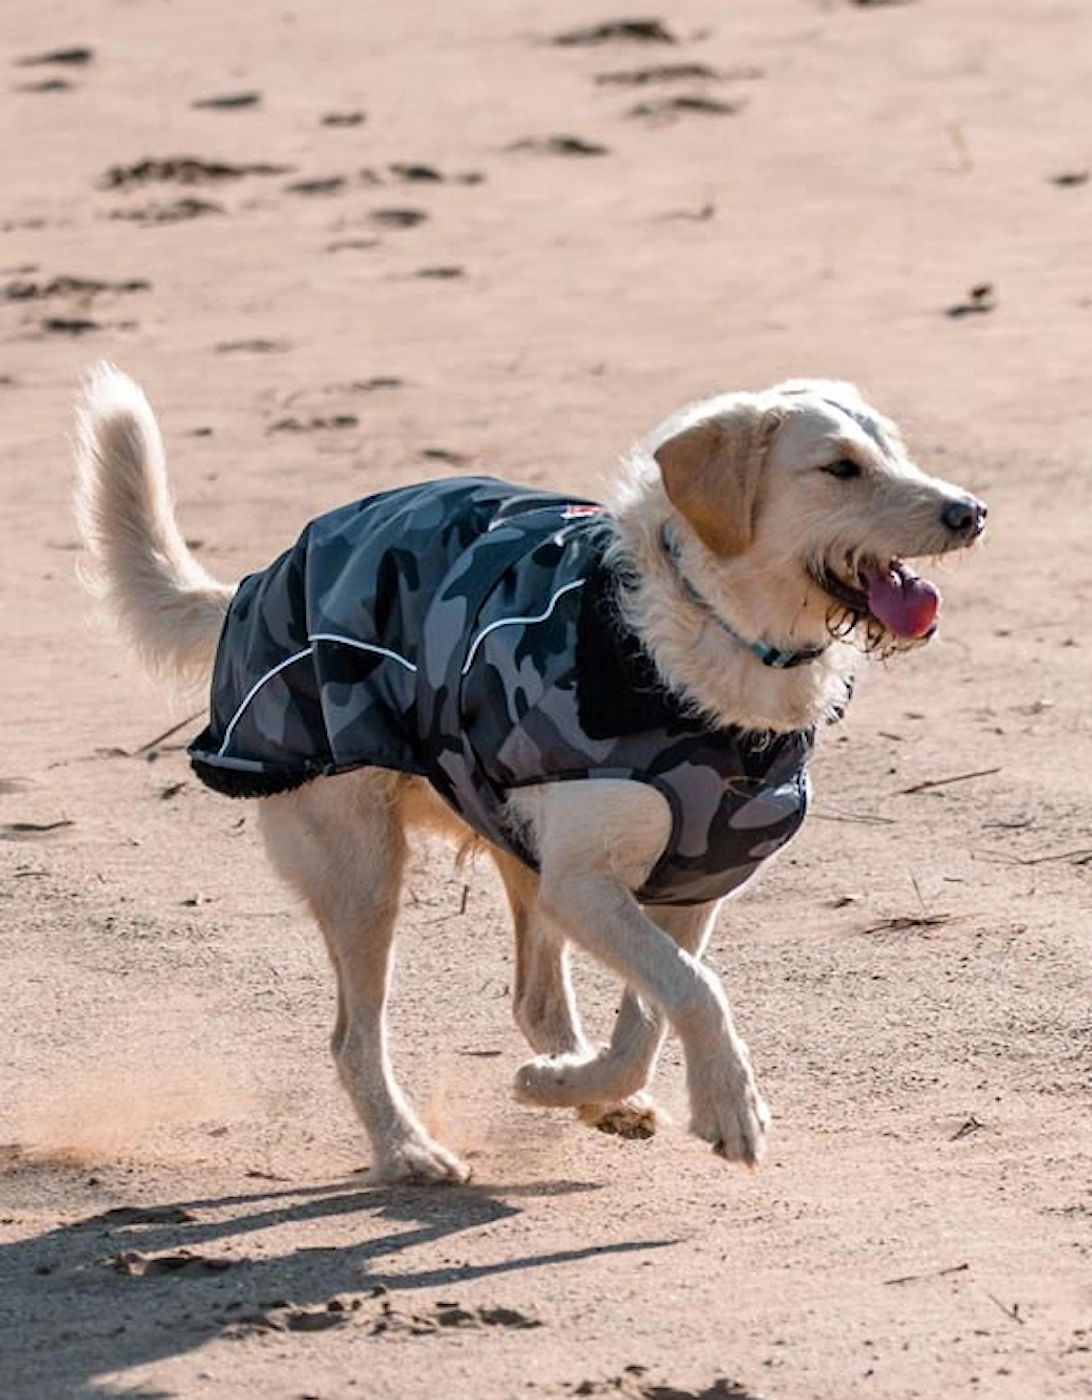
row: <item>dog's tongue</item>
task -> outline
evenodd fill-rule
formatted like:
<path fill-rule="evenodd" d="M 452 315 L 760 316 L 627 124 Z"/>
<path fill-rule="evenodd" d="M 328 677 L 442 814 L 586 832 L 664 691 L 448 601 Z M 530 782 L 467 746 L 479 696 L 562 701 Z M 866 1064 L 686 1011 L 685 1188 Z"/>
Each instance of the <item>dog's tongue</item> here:
<path fill-rule="evenodd" d="M 915 574 L 900 563 L 894 563 L 887 569 L 869 569 L 865 571 L 870 612 L 890 631 L 901 637 L 922 638 L 932 629 L 942 596 L 933 584 Z"/>

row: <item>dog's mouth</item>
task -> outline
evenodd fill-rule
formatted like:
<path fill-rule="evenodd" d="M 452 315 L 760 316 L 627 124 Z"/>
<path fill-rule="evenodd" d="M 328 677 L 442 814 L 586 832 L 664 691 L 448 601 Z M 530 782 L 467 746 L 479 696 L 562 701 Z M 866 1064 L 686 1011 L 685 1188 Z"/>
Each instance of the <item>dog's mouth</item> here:
<path fill-rule="evenodd" d="M 851 627 L 862 621 L 877 623 L 892 637 L 909 641 L 926 640 L 934 633 L 942 595 L 933 583 L 917 574 L 899 559 L 892 559 L 886 563 L 866 559 L 849 566 L 853 570 L 848 576 L 835 570 L 825 563 L 811 569 L 812 579 L 852 617 Z"/>

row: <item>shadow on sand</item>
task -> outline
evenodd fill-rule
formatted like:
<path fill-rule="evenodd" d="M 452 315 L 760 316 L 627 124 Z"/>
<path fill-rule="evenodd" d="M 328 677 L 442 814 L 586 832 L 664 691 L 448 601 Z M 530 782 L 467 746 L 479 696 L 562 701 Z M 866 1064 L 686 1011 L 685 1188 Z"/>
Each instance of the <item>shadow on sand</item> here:
<path fill-rule="evenodd" d="M 448 1289 L 483 1278 L 605 1255 L 667 1247 L 674 1239 L 642 1239 L 545 1252 L 506 1253 L 489 1263 L 413 1266 L 414 1251 L 523 1212 L 513 1199 L 563 1196 L 598 1190 L 596 1183 L 558 1181 L 503 1188 L 503 1197 L 482 1185 L 449 1188 L 365 1188 L 345 1182 L 110 1210 L 0 1248 L 0 1393 L 10 1400 L 82 1400 L 120 1393 L 97 1378 L 189 1351 L 229 1329 L 312 1330 L 353 1320 L 375 1332 L 473 1321 L 512 1326 L 535 1325 L 518 1312 L 502 1308 L 476 1314 L 414 1313 L 399 1295 L 439 1285 Z M 324 1236 L 323 1223 L 351 1216 L 360 1219 L 360 1241 L 278 1249 L 278 1227 Z M 158 1391 L 123 1391 L 154 1400 Z"/>

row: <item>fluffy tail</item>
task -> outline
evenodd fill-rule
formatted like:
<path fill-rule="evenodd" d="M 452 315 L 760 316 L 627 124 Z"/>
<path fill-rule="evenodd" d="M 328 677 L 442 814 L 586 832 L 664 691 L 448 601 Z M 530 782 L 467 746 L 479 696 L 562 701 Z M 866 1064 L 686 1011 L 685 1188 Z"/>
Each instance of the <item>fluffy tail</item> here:
<path fill-rule="evenodd" d="M 221 627 L 234 588 L 214 580 L 194 557 L 177 527 L 167 479 L 163 446 L 154 415 L 140 387 L 114 367 L 102 364 L 89 376 L 78 412 L 75 505 L 78 527 L 91 561 L 84 578 L 110 612 L 147 667 L 155 674 L 192 684 L 208 680 Z"/>

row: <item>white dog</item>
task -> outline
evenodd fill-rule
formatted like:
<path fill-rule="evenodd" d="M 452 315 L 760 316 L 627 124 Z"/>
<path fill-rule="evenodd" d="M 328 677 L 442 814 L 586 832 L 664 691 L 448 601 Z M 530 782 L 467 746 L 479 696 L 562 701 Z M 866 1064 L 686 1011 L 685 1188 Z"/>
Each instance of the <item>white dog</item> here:
<path fill-rule="evenodd" d="M 901 650 L 931 637 L 940 594 L 902 561 L 967 547 L 984 529 L 985 505 L 913 464 L 896 429 L 842 381 L 793 381 L 760 393 L 732 393 L 682 409 L 637 448 L 610 509 L 480 478 L 458 478 L 376 496 L 314 521 L 281 560 L 235 587 L 213 581 L 189 551 L 174 521 L 157 423 L 138 387 L 106 366 L 92 375 L 80 413 L 77 513 L 100 593 L 147 664 L 173 678 L 212 680 L 211 723 L 190 749 L 198 775 L 219 790 L 260 799 L 260 824 L 273 865 L 302 894 L 325 935 L 340 991 L 333 1047 L 340 1074 L 372 1141 L 374 1179 L 465 1180 L 467 1165 L 428 1134 L 399 1090 L 388 1060 L 384 1017 L 407 828 L 422 825 L 487 842 L 507 888 L 516 935 L 515 1017 L 538 1056 L 518 1071 L 515 1091 L 525 1103 L 572 1106 L 603 1129 L 645 1136 L 655 1125 L 646 1089 L 665 1029 L 674 1028 L 684 1047 L 694 1132 L 728 1160 L 759 1161 L 769 1120 L 720 980 L 700 961 L 720 899 L 738 887 L 798 829 L 807 800 L 806 764 L 816 726 L 842 714 L 860 652 Z M 570 939 L 615 971 L 627 986 L 610 1045 L 596 1051 L 585 1041 L 573 1003 L 565 950 Z"/>

